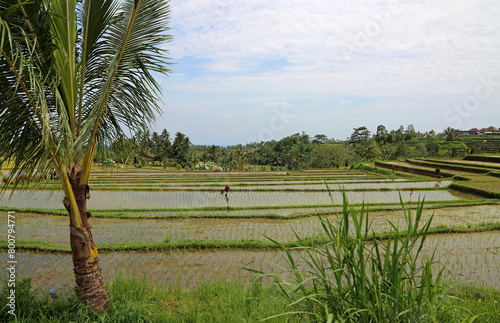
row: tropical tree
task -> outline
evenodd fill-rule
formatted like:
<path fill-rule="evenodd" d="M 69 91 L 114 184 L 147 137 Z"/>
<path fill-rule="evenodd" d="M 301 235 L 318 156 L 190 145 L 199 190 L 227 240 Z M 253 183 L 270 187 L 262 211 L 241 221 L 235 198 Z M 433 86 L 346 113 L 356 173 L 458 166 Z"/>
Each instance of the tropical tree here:
<path fill-rule="evenodd" d="M 160 149 L 161 147 L 160 146 L 161 140 L 159 135 L 157 132 L 153 132 L 151 136 L 151 142 L 153 158 L 153 165 L 155 165 L 155 161 L 159 161 L 161 165 L 161 162 Z"/>
<path fill-rule="evenodd" d="M 387 141 L 388 134 L 389 134 L 385 126 L 384 125 L 380 125 L 377 127 L 377 131 L 374 137 L 378 145 L 384 145 Z"/>
<path fill-rule="evenodd" d="M 210 158 L 213 162 L 217 162 L 218 153 L 220 149 L 220 147 L 215 145 L 210 145 L 212 146 L 208 146 L 207 151 Z"/>
<path fill-rule="evenodd" d="M 133 160 L 135 156 L 134 147 L 131 140 L 125 137 L 126 136 L 122 136 L 116 140 L 110 145 L 109 149 L 113 157 L 119 162 L 123 164 L 127 167 Z"/>
<path fill-rule="evenodd" d="M 234 167 L 240 171 L 242 171 L 244 168 L 246 161 L 248 153 L 249 152 L 246 152 L 241 144 L 238 144 L 232 151 L 232 159 Z"/>
<path fill-rule="evenodd" d="M 109 297 L 102 278 L 98 255 L 88 221 L 87 200 L 90 196 L 89 189 L 90 172 L 97 147 L 109 144 L 123 134 L 122 126 L 137 130 L 154 119 L 159 107 L 157 103 L 159 87 L 151 72 L 169 73 L 169 66 L 162 45 L 171 38 L 166 34 L 169 9 L 167 1 L 155 0 L 65 0 L 35 0 L 23 2 L 15 0 L 0 0 L 0 149 L 14 164 L 9 180 L 13 180 L 16 173 L 45 175 L 54 168 L 58 173 L 65 197 L 63 203 L 69 214 L 70 241 L 77 287 L 76 292 L 80 300 L 95 309 L 105 309 L 109 303 Z"/>
<path fill-rule="evenodd" d="M 354 131 L 349 139 L 349 143 L 355 145 L 360 144 L 364 144 L 369 140 L 370 136 L 370 132 L 365 126 L 357 128 L 354 128 Z"/>
<path fill-rule="evenodd" d="M 367 148 L 365 153 L 365 157 L 369 160 L 375 160 L 381 158 L 382 154 L 382 153 L 379 146 L 377 145 L 376 141 L 372 141 L 372 145 L 371 143 Z"/>
<path fill-rule="evenodd" d="M 395 131 L 395 142 L 399 142 L 404 141 L 405 136 L 404 133 L 404 127 L 401 125 L 398 130 Z"/>
<path fill-rule="evenodd" d="M 314 147 L 311 153 L 311 167 L 316 168 L 330 168 L 342 166 L 346 163 L 352 163 L 355 159 L 355 152 L 348 146 L 329 144 L 317 145 L 319 146 Z"/>
<path fill-rule="evenodd" d="M 166 168 L 169 155 L 170 155 L 170 146 L 171 148 L 170 133 L 165 129 L 163 129 L 159 137 L 160 139 L 158 153 L 160 155 L 158 155 L 163 164 L 164 168 Z"/>
<path fill-rule="evenodd" d="M 363 127 L 355 128 L 349 139 L 349 143 L 353 148 L 353 149 L 358 156 L 362 158 L 366 158 L 366 152 L 369 145 L 371 144 L 370 139 L 370 132 L 364 125 Z"/>
<path fill-rule="evenodd" d="M 439 153 L 440 147 L 440 146 L 436 137 L 434 131 L 431 131 L 428 136 L 427 136 L 425 145 L 426 147 L 427 152 L 429 156 L 434 156 Z"/>
<path fill-rule="evenodd" d="M 411 123 L 407 128 L 404 134 L 405 140 L 410 140 L 416 136 L 416 132 L 414 127 Z"/>
<path fill-rule="evenodd" d="M 456 133 L 455 129 L 451 128 L 452 127 L 448 127 L 443 131 L 443 135 L 447 136 L 446 137 L 446 141 L 453 141 L 455 139 L 455 135 Z"/>
<path fill-rule="evenodd" d="M 420 142 L 421 143 L 416 144 L 412 150 L 410 151 L 409 156 L 410 158 L 421 157 L 427 157 L 428 153 L 425 144 Z"/>
<path fill-rule="evenodd" d="M 322 134 L 319 134 L 315 135 L 312 141 L 313 144 L 320 144 L 327 143 L 329 139 L 328 138 L 326 135 Z"/>
<path fill-rule="evenodd" d="M 175 136 L 174 140 L 171 146 L 171 152 L 173 157 L 177 163 L 181 165 L 185 165 L 187 163 L 188 159 L 188 151 L 191 144 L 189 137 L 188 137 L 184 134 L 180 132 L 177 132 Z"/>

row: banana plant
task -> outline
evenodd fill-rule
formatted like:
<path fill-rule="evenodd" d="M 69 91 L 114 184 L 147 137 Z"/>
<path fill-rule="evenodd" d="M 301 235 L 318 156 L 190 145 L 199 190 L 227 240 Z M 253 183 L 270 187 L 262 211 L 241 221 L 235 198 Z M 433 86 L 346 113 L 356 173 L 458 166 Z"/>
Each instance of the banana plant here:
<path fill-rule="evenodd" d="M 108 145 L 123 134 L 125 128 L 139 129 L 152 122 L 160 111 L 158 103 L 160 88 L 154 75 L 169 74 L 170 64 L 164 44 L 172 38 L 168 33 L 169 4 L 167 0 L 29 0 L 0 0 L 0 153 L 14 165 L 7 182 L 14 181 L 13 189 L 19 188 L 18 175 L 40 177 L 56 171 L 65 195 L 63 203 L 69 214 L 70 242 L 73 258 L 77 295 L 82 302 L 97 310 L 105 309 L 109 303 L 109 298 L 100 269 L 98 254 L 88 220 L 87 201 L 90 197 L 89 180 L 95 152 L 100 145 Z"/>

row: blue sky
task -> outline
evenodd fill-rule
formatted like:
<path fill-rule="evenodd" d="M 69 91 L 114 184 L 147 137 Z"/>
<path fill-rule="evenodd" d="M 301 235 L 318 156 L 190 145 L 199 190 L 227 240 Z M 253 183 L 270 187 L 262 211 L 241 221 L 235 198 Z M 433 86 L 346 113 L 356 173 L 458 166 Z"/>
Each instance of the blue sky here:
<path fill-rule="evenodd" d="M 346 139 L 356 127 L 365 126 L 373 133 L 380 123 L 393 130 L 411 124 L 419 131 L 441 130 L 447 127 L 462 128 L 500 126 L 500 10 L 500 2 L 496 0 L 445 1 L 313 0 L 298 1 L 290 0 L 172 0 L 170 25 L 173 41 L 165 46 L 174 62 L 172 75 L 160 79 L 163 94 L 162 113 L 153 127 L 157 132 L 166 129 L 174 135 L 178 130 L 188 135 L 194 144 L 208 144 L 227 145 L 274 139 L 304 131 L 310 135 L 323 134 L 336 139 Z"/>

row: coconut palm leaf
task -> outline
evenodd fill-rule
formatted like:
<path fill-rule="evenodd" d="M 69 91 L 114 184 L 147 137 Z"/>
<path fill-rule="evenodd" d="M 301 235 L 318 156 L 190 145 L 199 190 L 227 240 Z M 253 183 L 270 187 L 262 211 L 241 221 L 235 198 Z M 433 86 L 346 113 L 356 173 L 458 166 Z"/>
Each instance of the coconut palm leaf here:
<path fill-rule="evenodd" d="M 110 0 L 34 0 L 27 2 L 16 0 L 0 0 L 0 147 L 3 157 L 14 164 L 9 180 L 19 181 L 19 172 L 29 177 L 35 173 L 43 174 L 52 169 L 57 169 L 65 194 L 64 204 L 70 215 L 71 243 L 77 283 L 80 288 L 78 296 L 96 308 L 104 308 L 109 302 L 100 273 L 97 255 L 87 218 L 86 203 L 90 170 L 96 148 L 123 134 L 122 127 L 137 129 L 152 121 L 158 112 L 159 86 L 152 73 L 170 73 L 166 51 L 160 46 L 170 39 L 167 26 L 169 11 L 167 1 L 151 0 L 125 0 L 118 2 Z M 89 281 L 88 272 L 96 273 Z M 92 279 L 100 280 L 96 284 Z"/>
<path fill-rule="evenodd" d="M 120 131 L 119 125 L 123 124 L 130 128 L 137 129 L 154 119 L 154 113 L 160 109 L 157 104 L 158 98 L 158 83 L 149 71 L 161 73 L 167 73 L 171 70 L 165 62 L 165 51 L 158 47 L 166 41 L 170 40 L 170 36 L 166 35 L 167 28 L 162 17 L 169 14 L 168 6 L 161 2 L 147 0 L 135 1 L 129 0 L 124 2 L 123 10 L 119 20 L 111 26 L 110 32 L 103 36 L 112 49 L 113 55 L 106 72 L 105 85 L 85 117 L 82 130 L 88 134 L 83 137 L 89 138 L 88 146 L 83 163 L 81 183 L 88 183 L 90 159 L 99 138 L 103 139 Z"/>

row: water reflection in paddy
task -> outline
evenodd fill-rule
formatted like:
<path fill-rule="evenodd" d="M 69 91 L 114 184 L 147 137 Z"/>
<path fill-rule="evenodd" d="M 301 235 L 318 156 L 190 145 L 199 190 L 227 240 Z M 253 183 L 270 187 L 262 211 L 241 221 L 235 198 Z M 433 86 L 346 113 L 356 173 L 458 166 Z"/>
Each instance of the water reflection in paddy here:
<path fill-rule="evenodd" d="M 107 282 L 111 282 L 116 276 L 118 272 L 129 275 L 133 274 L 139 277 L 143 277 L 156 285 L 173 285 L 180 284 L 184 286 L 196 284 L 201 281 L 220 279 L 233 279 L 245 280 L 247 273 L 240 269 L 253 260 L 251 267 L 263 270 L 267 272 L 281 270 L 272 264 L 284 265 L 282 250 L 263 251 L 241 250 L 204 250 L 194 251 L 176 250 L 174 251 L 136 252 L 101 252 L 100 257 L 104 276 Z M 449 274 L 444 278 L 480 285 L 485 285 L 498 289 L 500 284 L 500 230 L 482 233 L 450 234 L 430 235 L 426 241 L 427 246 L 438 246 L 437 257 L 442 261 L 448 260 L 447 266 L 454 278 Z M 18 250 L 16 254 L 18 258 L 18 279 L 29 277 L 33 278 L 32 282 L 34 287 L 47 291 L 52 287 L 62 291 L 69 291 L 74 285 L 71 254 L 32 252 Z M 6 251 L 2 250 L 3 255 L 7 255 Z"/>
<path fill-rule="evenodd" d="M 426 182 L 399 182 L 353 183 L 347 183 L 343 182 L 335 183 L 332 182 L 328 183 L 330 190 L 339 190 L 343 189 L 348 190 L 375 189 L 388 189 L 395 190 L 409 188 L 443 188 L 451 184 L 453 181 L 428 181 Z M 238 191 L 243 190 L 247 191 L 256 190 L 326 190 L 327 186 L 323 183 L 319 184 L 311 184 L 302 182 L 301 184 L 282 184 L 284 183 L 270 185 L 266 183 L 250 185 L 244 185 L 240 186 L 234 185 L 231 186 L 231 191 Z M 163 189 L 170 188 L 192 190 L 219 190 L 221 183 L 216 186 L 206 185 L 201 185 L 169 184 L 170 185 L 160 186 L 149 185 L 146 187 L 151 188 Z M 137 187 L 137 186 L 130 184 L 129 187 Z"/>
<path fill-rule="evenodd" d="M 199 192 L 185 191 L 101 191 L 93 190 L 88 205 L 88 209 L 117 209 L 130 208 L 134 209 L 145 208 L 183 208 L 206 207 L 224 207 L 228 205 L 218 191 L 211 192 L 203 191 Z M 331 205 L 332 201 L 327 192 L 251 192 L 230 192 L 230 198 L 229 205 L 235 207 L 274 206 L 307 205 Z M 37 208 L 62 209 L 63 192 L 56 191 L 36 191 L 32 190 L 26 191 L 14 191 L 10 199 L 5 196 L 0 200 L 0 206 L 16 208 Z M 400 199 L 399 191 L 382 191 L 354 192 L 346 192 L 348 198 L 351 203 L 398 203 Z M 404 201 L 416 200 L 419 196 L 429 201 L 438 201 L 460 200 L 459 194 L 446 190 L 419 190 L 413 196 L 408 193 L 401 195 Z M 332 192 L 333 203 L 341 203 L 342 199 L 341 191 Z"/>
<path fill-rule="evenodd" d="M 314 216 L 302 218 L 284 220 L 253 218 L 236 219 L 232 218 L 190 218 L 168 219 L 137 219 L 131 220 L 99 218 L 91 218 L 90 222 L 93 228 L 94 239 L 98 245 L 105 243 L 143 243 L 162 242 L 167 238 L 172 241 L 182 239 L 205 240 L 256 240 L 267 241 L 266 236 L 281 242 L 296 241 L 295 232 L 303 238 L 317 235 L 320 228 L 320 221 Z M 68 221 L 67 217 L 17 213 L 16 233 L 19 240 L 34 240 L 47 241 L 62 246 L 69 246 Z M 500 222 L 500 205 L 481 205 L 464 207 L 451 207 L 424 211 L 422 221 L 427 220 L 434 213 L 432 226 L 473 226 L 483 223 L 489 223 Z M 401 210 L 393 211 L 374 211 L 369 213 L 375 232 L 387 232 L 390 228 L 387 219 L 396 225 L 400 223 L 404 225 L 403 214 Z M 339 214 L 325 217 L 334 222 L 340 218 Z M 6 214 L 0 214 L 0 221 L 6 221 Z M 0 239 L 6 239 L 6 235 L 0 232 Z"/>

